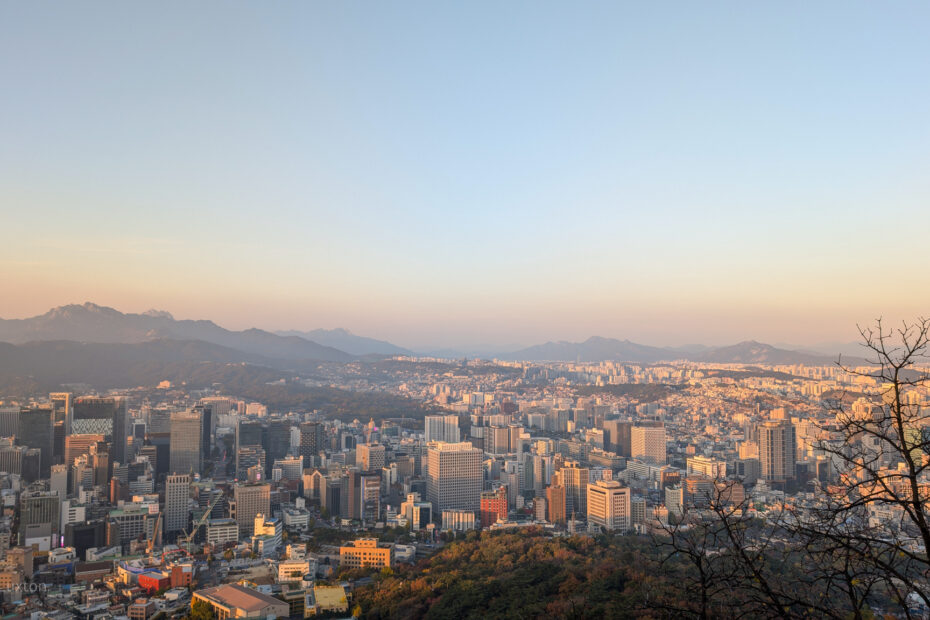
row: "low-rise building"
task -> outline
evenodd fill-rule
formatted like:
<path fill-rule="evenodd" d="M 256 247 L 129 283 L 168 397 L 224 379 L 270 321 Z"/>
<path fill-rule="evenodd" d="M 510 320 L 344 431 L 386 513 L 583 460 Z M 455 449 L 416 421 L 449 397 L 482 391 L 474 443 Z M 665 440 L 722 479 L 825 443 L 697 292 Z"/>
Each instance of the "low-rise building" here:
<path fill-rule="evenodd" d="M 262 593 L 254 589 L 234 584 L 225 584 L 217 587 L 204 589 L 193 593 L 191 606 L 197 601 L 203 601 L 210 605 L 217 620 L 227 620 L 231 618 L 248 618 L 289 617 L 289 607 L 288 603 Z"/>
<path fill-rule="evenodd" d="M 394 565 L 394 545 L 386 543 L 379 544 L 377 539 L 367 538 L 354 540 L 345 546 L 340 547 L 340 566 L 352 568 L 381 567 L 389 567 Z"/>

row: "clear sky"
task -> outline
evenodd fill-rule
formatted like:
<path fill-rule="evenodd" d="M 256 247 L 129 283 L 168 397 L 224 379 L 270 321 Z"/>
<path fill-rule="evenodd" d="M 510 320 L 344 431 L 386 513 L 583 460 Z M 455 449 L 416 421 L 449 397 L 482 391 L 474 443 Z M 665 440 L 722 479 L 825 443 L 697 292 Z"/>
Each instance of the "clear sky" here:
<path fill-rule="evenodd" d="M 210 318 L 229 328 L 304 329 L 339 326 L 408 346 L 505 345 L 604 335 L 654 344 L 724 344 L 746 339 L 803 343 L 855 339 L 855 324 L 877 316 L 912 318 L 930 309 L 930 3 L 922 2 L 294 2 L 3 2 L 0 12 L 0 317 L 26 317 L 65 303 L 92 301 L 132 312 L 159 307 L 181 318 Z"/>

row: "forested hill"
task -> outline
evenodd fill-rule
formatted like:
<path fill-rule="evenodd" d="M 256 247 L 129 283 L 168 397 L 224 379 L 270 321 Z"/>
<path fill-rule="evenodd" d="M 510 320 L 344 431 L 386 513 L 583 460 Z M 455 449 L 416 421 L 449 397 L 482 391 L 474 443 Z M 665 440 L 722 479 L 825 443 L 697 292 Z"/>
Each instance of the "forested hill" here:
<path fill-rule="evenodd" d="M 635 537 L 550 537 L 538 528 L 528 530 L 473 533 L 465 540 L 452 543 L 415 567 L 401 566 L 391 576 L 379 575 L 375 584 L 356 590 L 355 601 L 365 618 L 593 618 L 649 618 L 667 616 L 656 611 L 664 599 L 682 598 L 674 572 L 683 566 L 670 564 L 660 570 L 655 547 L 646 539 Z"/>

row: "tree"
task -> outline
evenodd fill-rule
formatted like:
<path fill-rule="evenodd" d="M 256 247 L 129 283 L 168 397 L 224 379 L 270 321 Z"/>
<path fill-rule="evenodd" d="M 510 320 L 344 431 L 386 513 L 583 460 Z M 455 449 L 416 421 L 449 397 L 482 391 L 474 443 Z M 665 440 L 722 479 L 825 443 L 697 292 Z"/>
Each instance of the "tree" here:
<path fill-rule="evenodd" d="M 680 526 L 667 526 L 662 544 L 669 550 L 665 560 L 685 560 L 694 567 L 684 582 L 690 599 L 677 606 L 687 614 L 706 618 L 716 604 L 728 609 L 727 615 L 742 616 L 793 617 L 803 615 L 838 618 L 869 618 L 875 606 L 894 610 L 896 614 L 911 618 L 915 600 L 930 609 L 930 508 L 930 411 L 925 403 L 930 343 L 930 320 L 922 319 L 888 331 L 880 321 L 859 330 L 870 359 L 858 368 L 838 362 L 839 369 L 863 382 L 865 394 L 852 402 L 846 395 L 826 401 L 823 413 L 816 421 L 817 438 L 812 444 L 819 466 L 810 493 L 799 495 L 760 518 L 748 512 L 748 500 L 735 505 L 717 492 L 702 515 L 711 515 L 710 522 L 686 513 Z M 725 592 L 714 586 L 721 577 L 731 585 Z"/>
<path fill-rule="evenodd" d="M 877 587 L 906 611 L 914 596 L 930 608 L 930 585 L 925 578 L 930 572 L 930 468 L 930 409 L 925 399 L 930 357 L 930 319 L 921 318 L 913 323 L 903 323 L 898 329 L 886 329 L 881 320 L 860 331 L 868 356 L 869 367 L 854 367 L 840 363 L 842 370 L 880 388 L 879 399 L 860 398 L 851 405 L 843 397 L 829 404 L 833 419 L 821 427 L 822 435 L 817 447 L 833 463 L 829 481 L 821 486 L 818 503 L 805 513 L 798 515 L 792 527 L 815 548 L 843 558 L 843 565 L 855 566 L 856 584 L 852 584 L 854 575 L 837 575 L 840 580 L 848 581 L 851 605 Z"/>
<path fill-rule="evenodd" d="M 195 599 L 192 603 L 191 607 L 190 618 L 193 620 L 214 620 L 214 614 L 213 607 L 205 601 L 201 599 Z"/>

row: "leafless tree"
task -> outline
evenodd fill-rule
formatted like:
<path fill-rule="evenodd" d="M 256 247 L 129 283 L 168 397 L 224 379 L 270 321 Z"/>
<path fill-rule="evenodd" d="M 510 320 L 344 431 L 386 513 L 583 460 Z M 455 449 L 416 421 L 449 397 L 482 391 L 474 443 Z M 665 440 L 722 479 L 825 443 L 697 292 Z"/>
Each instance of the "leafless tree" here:
<path fill-rule="evenodd" d="M 696 617 L 800 617 L 867 618 L 877 604 L 909 618 L 915 598 L 930 608 L 930 413 L 926 406 L 930 344 L 930 320 L 921 319 L 889 331 L 879 319 L 872 327 L 859 329 L 869 356 L 867 363 L 855 367 L 838 361 L 841 370 L 861 380 L 875 396 L 851 401 L 846 397 L 829 402 L 819 424 L 820 438 L 814 442 L 815 452 L 830 465 L 825 479 L 814 483 L 812 492 L 800 494 L 762 516 L 751 514 L 748 500 L 734 503 L 720 484 L 702 512 L 682 514 L 681 522 L 665 526 L 657 543 L 665 550 L 665 560 L 685 560 L 694 568 L 684 587 L 689 596 L 682 611 Z"/>

